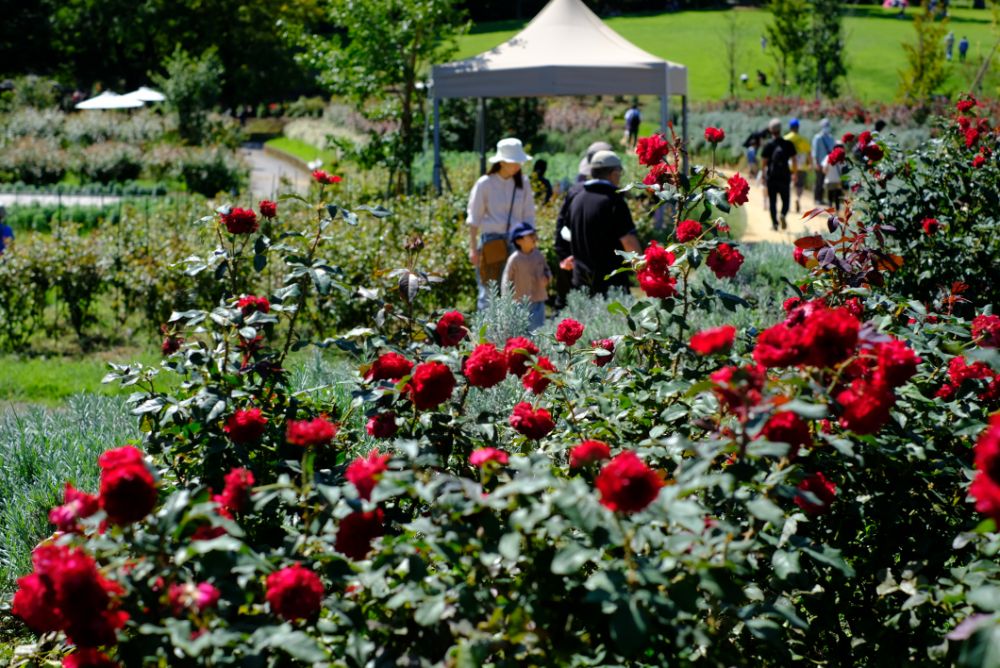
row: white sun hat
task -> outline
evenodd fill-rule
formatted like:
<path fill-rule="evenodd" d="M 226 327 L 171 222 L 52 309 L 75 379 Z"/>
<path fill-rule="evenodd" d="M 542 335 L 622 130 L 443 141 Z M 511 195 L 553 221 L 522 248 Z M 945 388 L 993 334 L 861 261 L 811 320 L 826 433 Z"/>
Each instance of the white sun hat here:
<path fill-rule="evenodd" d="M 505 162 L 523 164 L 532 160 L 531 156 L 525 153 L 522 143 L 519 139 L 513 138 L 507 138 L 500 140 L 497 144 L 497 150 L 496 154 L 488 159 L 489 163 Z"/>

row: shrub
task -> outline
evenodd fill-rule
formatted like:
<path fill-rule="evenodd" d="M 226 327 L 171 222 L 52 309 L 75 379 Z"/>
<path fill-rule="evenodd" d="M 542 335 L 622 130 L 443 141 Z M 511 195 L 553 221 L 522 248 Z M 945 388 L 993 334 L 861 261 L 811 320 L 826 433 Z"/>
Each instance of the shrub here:
<path fill-rule="evenodd" d="M 154 76 L 154 80 L 165 94 L 167 106 L 176 117 L 178 131 L 181 138 L 191 144 L 200 144 L 208 135 L 208 111 L 217 103 L 221 89 L 223 71 L 221 63 L 214 50 L 208 50 L 199 57 L 194 57 L 185 51 L 178 45 L 171 56 L 164 63 L 165 74 Z"/>
<path fill-rule="evenodd" d="M 67 171 L 67 157 L 64 151 L 50 141 L 26 138 L 8 144 L 0 149 L 0 181 L 19 181 L 24 183 L 38 185 L 55 183 L 61 180 Z"/>
<path fill-rule="evenodd" d="M 245 171 L 234 156 L 220 147 L 213 148 L 190 149 L 179 164 L 179 174 L 187 186 L 188 190 L 212 198 L 220 192 L 237 191 L 245 179 Z"/>
<path fill-rule="evenodd" d="M 124 143 L 104 142 L 87 147 L 80 154 L 79 172 L 86 179 L 100 183 L 121 182 L 138 178 L 142 170 L 142 156 L 137 148 Z"/>

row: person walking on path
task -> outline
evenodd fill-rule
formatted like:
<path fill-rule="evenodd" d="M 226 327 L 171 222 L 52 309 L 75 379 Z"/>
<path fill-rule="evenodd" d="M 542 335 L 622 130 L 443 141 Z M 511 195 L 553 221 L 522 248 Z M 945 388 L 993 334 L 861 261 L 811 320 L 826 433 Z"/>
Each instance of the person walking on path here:
<path fill-rule="evenodd" d="M 821 166 L 824 175 L 824 179 L 828 198 L 831 206 L 835 213 L 839 212 L 841 200 L 843 195 L 842 166 L 839 164 L 830 164 L 830 155 L 827 155 Z M 843 150 L 844 144 L 838 141 L 835 145 Z"/>
<path fill-rule="evenodd" d="M 560 265 L 572 269 L 572 288 L 586 289 L 592 294 L 606 294 L 609 288 L 615 287 L 627 290 L 629 286 L 628 274 L 624 272 L 608 277 L 616 270 L 624 265 L 624 259 L 615 252 L 619 250 L 640 252 L 638 236 L 627 202 L 618 190 L 623 174 L 621 159 L 612 151 L 600 151 L 591 158 L 591 178 L 583 183 L 573 197 L 568 197 L 560 212 L 556 229 L 567 228 L 571 255 Z"/>
<path fill-rule="evenodd" d="M 820 130 L 813 136 L 811 150 L 812 163 L 815 170 L 814 198 L 817 205 L 822 205 L 824 201 L 824 178 L 822 170 L 823 162 L 835 146 L 835 141 L 832 135 L 830 121 L 824 117 L 820 122 Z"/>
<path fill-rule="evenodd" d="M 810 141 L 799 134 L 800 123 L 797 118 L 792 118 L 789 123 L 790 131 L 783 137 L 792 143 L 796 151 L 796 156 L 793 162 L 793 181 L 795 196 L 795 209 L 797 213 L 801 212 L 801 200 L 807 181 L 809 168 L 812 166 Z"/>
<path fill-rule="evenodd" d="M 469 258 L 476 272 L 477 286 L 477 306 L 480 311 L 487 307 L 493 288 L 490 284 L 499 282 L 510 251 L 508 239 L 511 230 L 521 222 L 535 223 L 535 207 L 530 183 L 521 170 L 523 165 L 532 159 L 524 150 L 521 141 L 515 138 L 507 138 L 498 141 L 496 154 L 489 158 L 490 168 L 487 174 L 480 177 L 471 190 L 467 210 L 467 223 L 469 231 Z"/>
<path fill-rule="evenodd" d="M 512 229 L 509 240 L 518 248 L 507 260 L 502 279 L 502 294 L 510 295 L 517 301 L 527 301 L 529 305 L 529 334 L 544 325 L 548 285 L 552 275 L 546 260 L 538 248 L 536 231 L 532 223 L 522 222 Z"/>
<path fill-rule="evenodd" d="M 636 100 L 626 112 L 624 117 L 625 123 L 624 144 L 627 150 L 631 150 L 635 148 L 637 142 L 641 120 L 641 114 Z"/>
<path fill-rule="evenodd" d="M 964 62 L 966 58 L 969 47 L 969 42 L 966 36 L 963 36 L 959 43 L 958 47 L 959 61 Z"/>
<path fill-rule="evenodd" d="M 787 229 L 787 216 L 790 204 L 791 166 L 796 154 L 795 146 L 781 135 L 781 120 L 774 117 L 769 123 L 769 131 L 772 139 L 763 149 L 761 155 L 762 168 L 768 193 L 771 222 L 773 230 L 783 229 Z M 777 200 L 780 195 L 782 202 L 780 216 L 777 207 Z"/>
<path fill-rule="evenodd" d="M 6 208 L 2 205 L 0 205 L 0 256 L 4 255 L 6 249 L 11 247 L 14 240 L 14 234 L 12 228 L 6 224 Z"/>
<path fill-rule="evenodd" d="M 950 30 L 945 37 L 945 56 L 947 61 L 952 61 L 953 50 L 955 39 L 954 33 Z"/>

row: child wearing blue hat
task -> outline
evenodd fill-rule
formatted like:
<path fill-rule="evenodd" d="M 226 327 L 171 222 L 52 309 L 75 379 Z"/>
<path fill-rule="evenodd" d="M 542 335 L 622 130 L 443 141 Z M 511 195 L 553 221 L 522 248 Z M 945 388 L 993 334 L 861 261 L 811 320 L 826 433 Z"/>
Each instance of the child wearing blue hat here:
<path fill-rule="evenodd" d="M 502 294 L 511 295 L 518 301 L 527 300 L 529 304 L 529 332 L 533 332 L 544 324 L 548 284 L 551 277 L 551 271 L 537 245 L 537 237 L 535 227 L 530 222 L 521 222 L 510 231 L 510 241 L 516 245 L 518 249 L 508 258 L 503 274 L 501 283 Z"/>

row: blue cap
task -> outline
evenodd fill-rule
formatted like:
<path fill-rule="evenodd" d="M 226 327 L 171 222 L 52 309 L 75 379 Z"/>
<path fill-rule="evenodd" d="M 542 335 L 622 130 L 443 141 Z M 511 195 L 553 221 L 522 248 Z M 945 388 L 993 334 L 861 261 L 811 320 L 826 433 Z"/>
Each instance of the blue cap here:
<path fill-rule="evenodd" d="M 799 127 L 800 125 L 799 119 L 795 118 L 792 118 L 789 122 L 789 126 L 793 128 L 795 127 Z"/>
<path fill-rule="evenodd" d="M 532 234 L 536 234 L 536 228 L 529 222 L 522 222 L 517 225 L 510 231 L 509 240 L 512 242 L 522 237 Z"/>

